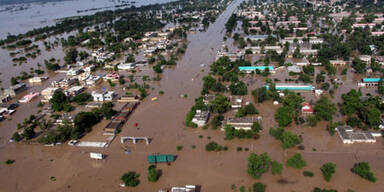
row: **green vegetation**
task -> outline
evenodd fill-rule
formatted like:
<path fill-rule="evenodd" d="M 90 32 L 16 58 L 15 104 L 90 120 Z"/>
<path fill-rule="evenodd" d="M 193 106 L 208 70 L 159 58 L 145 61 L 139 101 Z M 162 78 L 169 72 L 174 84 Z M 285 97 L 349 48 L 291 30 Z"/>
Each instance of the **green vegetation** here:
<path fill-rule="evenodd" d="M 269 169 L 271 164 L 271 160 L 268 154 L 267 153 L 263 153 L 259 155 L 255 154 L 256 153 L 251 153 L 248 158 L 248 174 L 251 176 L 256 179 L 260 179 L 263 173 L 267 172 Z"/>
<path fill-rule="evenodd" d="M 262 183 L 258 182 L 254 184 L 253 187 L 253 192 L 265 192 L 266 188 L 266 185 Z"/>
<path fill-rule="evenodd" d="M 373 172 L 371 172 L 369 163 L 367 162 L 359 162 L 361 163 L 356 163 L 352 169 L 350 170 L 354 173 L 367 180 L 372 182 L 376 182 L 376 177 L 375 177 Z"/>
<path fill-rule="evenodd" d="M 72 101 L 75 102 L 80 105 L 83 105 L 90 101 L 94 100 L 93 99 L 92 95 L 86 92 L 82 92 L 84 93 L 81 93 L 77 95 L 72 98 Z"/>
<path fill-rule="evenodd" d="M 331 180 L 332 176 L 336 171 L 336 164 L 328 162 L 329 163 L 326 163 L 320 168 L 322 172 L 324 179 L 329 182 Z"/>
<path fill-rule="evenodd" d="M 292 156 L 292 157 L 287 160 L 286 165 L 288 167 L 290 167 L 300 169 L 306 166 L 306 162 L 302 157 L 300 153 L 296 153 L 296 154 Z"/>
<path fill-rule="evenodd" d="M 126 186 L 132 187 L 136 187 L 140 183 L 139 178 L 140 175 L 135 172 L 131 171 L 132 172 L 124 173 L 121 178 L 121 179 L 125 185 Z"/>
<path fill-rule="evenodd" d="M 289 131 L 285 131 L 284 128 L 270 128 L 269 133 L 270 135 L 274 137 L 278 140 L 282 141 L 282 145 L 281 145 L 283 149 L 291 148 L 301 143 L 301 142 L 300 138 L 296 135 Z"/>
<path fill-rule="evenodd" d="M 181 145 L 179 145 L 175 148 L 177 148 L 177 151 L 181 151 L 183 148 L 183 146 Z"/>
<path fill-rule="evenodd" d="M 211 141 L 213 142 L 209 142 L 205 147 L 206 151 L 217 151 L 215 152 L 223 150 L 223 147 L 216 143 L 217 142 Z"/>
<path fill-rule="evenodd" d="M 283 169 L 283 164 L 282 164 L 277 161 L 272 161 L 271 166 L 271 171 L 273 175 L 281 174 Z"/>
<path fill-rule="evenodd" d="M 303 176 L 308 177 L 313 177 L 314 175 L 314 173 L 310 171 L 303 171 Z"/>
<path fill-rule="evenodd" d="M 9 159 L 5 161 L 6 166 L 7 165 L 10 165 L 14 163 L 16 161 L 14 160 L 9 160 Z"/>
<path fill-rule="evenodd" d="M 337 192 L 337 190 L 331 189 L 321 189 L 317 187 L 316 186 L 312 192 Z"/>
<path fill-rule="evenodd" d="M 156 169 L 156 165 L 150 165 L 148 168 L 148 181 L 153 182 L 157 182 L 157 181 L 159 178 L 159 170 Z"/>
<path fill-rule="evenodd" d="M 56 111 L 64 111 L 68 112 L 72 110 L 72 106 L 69 103 L 69 98 L 61 91 L 56 91 L 53 95 L 49 102 L 50 102 L 51 105 L 53 110 Z"/>

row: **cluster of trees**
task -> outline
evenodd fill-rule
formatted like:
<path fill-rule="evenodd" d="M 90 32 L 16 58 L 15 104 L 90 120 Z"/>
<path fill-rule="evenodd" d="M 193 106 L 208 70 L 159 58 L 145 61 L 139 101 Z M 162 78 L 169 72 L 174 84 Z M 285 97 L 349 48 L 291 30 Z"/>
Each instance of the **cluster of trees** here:
<path fill-rule="evenodd" d="M 372 182 L 376 182 L 377 179 L 376 178 L 374 175 L 374 173 L 370 170 L 370 166 L 368 162 L 359 162 L 361 163 L 356 163 L 352 169 L 350 170 L 354 173 L 367 180 Z"/>
<path fill-rule="evenodd" d="M 271 167 L 272 174 L 281 174 L 283 169 L 283 165 L 277 161 L 272 161 L 268 154 L 267 153 L 263 153 L 259 155 L 254 153 L 251 153 L 248 158 L 248 169 L 247 171 L 249 175 L 256 179 L 260 179 L 262 175 L 262 174 L 266 173 Z"/>
<path fill-rule="evenodd" d="M 232 31 L 236 28 L 237 24 L 237 18 L 236 14 L 232 14 L 231 17 L 230 17 L 225 25 L 226 31 L 228 33 L 232 33 Z"/>
<path fill-rule="evenodd" d="M 329 182 L 331 180 L 332 176 L 336 171 L 336 164 L 328 162 L 329 163 L 325 163 L 320 169 L 322 173 L 325 180 Z"/>
<path fill-rule="evenodd" d="M 302 97 L 299 95 L 295 93 L 291 92 L 286 92 L 287 95 L 285 97 L 282 101 L 283 105 L 283 107 L 280 107 L 277 111 L 275 115 L 275 117 L 281 127 L 285 127 L 291 124 L 293 118 L 291 117 L 298 117 L 299 113 L 299 110 L 301 106 L 301 103 L 304 101 Z"/>
<path fill-rule="evenodd" d="M 213 141 L 211 142 L 209 142 L 205 147 L 206 151 L 217 151 L 215 152 L 223 150 L 227 150 L 229 149 L 225 146 L 222 146 Z"/>
<path fill-rule="evenodd" d="M 125 185 L 125 186 L 134 187 L 138 186 L 140 182 L 140 179 L 139 181 L 140 174 L 137 173 L 133 171 L 129 171 L 131 172 L 124 173 L 121 178 L 121 179 Z"/>
<path fill-rule="evenodd" d="M 301 169 L 307 165 L 306 161 L 303 159 L 300 153 L 297 153 L 292 156 L 292 157 L 287 160 L 286 165 L 287 167 L 298 168 L 296 169 Z"/>
<path fill-rule="evenodd" d="M 53 94 L 52 98 L 49 101 L 53 110 L 56 111 L 63 111 L 67 112 L 72 111 L 73 108 L 70 103 L 70 99 L 61 91 L 57 91 Z"/>
<path fill-rule="evenodd" d="M 258 112 L 255 107 L 252 103 L 247 104 L 244 108 L 237 109 L 239 110 L 236 113 L 236 117 L 243 117 L 247 115 L 259 114 L 258 113 Z"/>
<path fill-rule="evenodd" d="M 156 165 L 150 165 L 148 168 L 148 181 L 153 182 L 157 182 L 157 181 L 159 178 L 160 174 L 158 173 L 161 171 L 156 169 Z"/>
<path fill-rule="evenodd" d="M 296 135 L 293 133 L 289 131 L 287 131 L 280 127 L 281 128 L 270 128 L 269 132 L 270 134 L 270 135 L 279 140 L 282 142 L 282 148 L 285 149 L 294 147 L 299 144 L 301 143 L 301 139 Z"/>
<path fill-rule="evenodd" d="M 371 97 L 366 100 L 360 100 L 362 95 L 361 90 L 357 91 L 353 89 L 347 93 L 342 95 L 343 103 L 341 109 L 341 111 L 343 114 L 348 116 L 347 124 L 353 127 L 366 128 L 364 129 L 371 128 L 376 128 L 380 125 L 381 121 L 381 114 L 384 110 L 384 106 L 381 102 L 381 97 Z M 364 122 L 365 126 L 362 126 Z"/>

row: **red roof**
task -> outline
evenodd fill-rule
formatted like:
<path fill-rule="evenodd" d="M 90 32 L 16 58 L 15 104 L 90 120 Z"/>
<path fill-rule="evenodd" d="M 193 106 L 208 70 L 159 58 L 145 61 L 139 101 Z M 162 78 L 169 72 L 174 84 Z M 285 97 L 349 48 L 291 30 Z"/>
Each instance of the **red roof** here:
<path fill-rule="evenodd" d="M 314 111 L 312 106 L 308 103 L 304 103 L 303 102 L 302 107 L 301 109 L 302 113 L 312 114 Z"/>

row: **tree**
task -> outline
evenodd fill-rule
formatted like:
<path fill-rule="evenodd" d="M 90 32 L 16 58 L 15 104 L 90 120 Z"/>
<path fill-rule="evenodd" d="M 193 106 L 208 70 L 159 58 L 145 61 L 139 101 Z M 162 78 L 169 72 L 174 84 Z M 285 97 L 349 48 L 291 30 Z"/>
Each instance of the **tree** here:
<path fill-rule="evenodd" d="M 87 132 L 89 132 L 94 124 L 98 123 L 99 119 L 99 118 L 95 113 L 89 112 L 80 112 L 75 116 L 74 121 L 76 128 L 78 128 L 80 133 Z"/>
<path fill-rule="evenodd" d="M 72 101 L 76 102 L 78 104 L 82 105 L 89 101 L 92 101 L 93 98 L 92 95 L 86 92 L 82 93 L 81 93 L 77 95 L 72 98 Z"/>
<path fill-rule="evenodd" d="M 359 108 L 361 107 L 361 103 L 360 98 L 362 95 L 361 91 L 356 91 L 355 89 L 351 89 L 348 93 L 344 94 L 342 94 L 343 104 L 341 110 L 343 114 L 347 115 L 356 113 Z"/>
<path fill-rule="evenodd" d="M 131 172 L 126 173 L 122 175 L 121 180 L 124 182 L 125 186 L 135 187 L 140 184 L 139 177 L 140 175 L 135 172 L 131 171 Z"/>
<path fill-rule="evenodd" d="M 215 142 L 211 141 L 213 142 L 209 142 L 205 147 L 206 151 L 219 151 L 223 148 Z"/>
<path fill-rule="evenodd" d="M 283 165 L 284 164 L 282 164 L 277 161 L 272 161 L 271 166 L 271 170 L 273 175 L 280 174 L 282 173 Z"/>
<path fill-rule="evenodd" d="M 224 116 L 220 115 L 215 116 L 212 120 L 211 123 L 213 129 L 217 129 L 218 127 L 222 125 L 222 121 L 224 118 Z"/>
<path fill-rule="evenodd" d="M 230 105 L 228 98 L 226 96 L 218 94 L 215 98 L 211 103 L 210 105 L 213 111 L 217 113 L 224 113 L 229 109 Z"/>
<path fill-rule="evenodd" d="M 332 103 L 331 102 L 326 96 L 321 96 L 321 97 L 316 103 L 314 107 L 314 110 L 316 118 L 320 120 L 324 120 L 329 121 L 333 119 L 333 115 L 336 111 L 336 105 Z"/>
<path fill-rule="evenodd" d="M 269 134 L 275 138 L 275 139 L 280 140 L 282 139 L 282 135 L 284 131 L 284 128 L 278 127 L 280 128 L 270 128 L 269 133 Z"/>
<path fill-rule="evenodd" d="M 33 138 L 35 135 L 35 133 L 34 128 L 30 127 L 26 127 L 28 128 L 25 128 L 23 132 L 23 136 L 28 140 Z"/>
<path fill-rule="evenodd" d="M 315 187 L 313 191 L 314 192 L 337 192 L 337 190 L 331 189 L 321 189 L 317 187 Z"/>
<path fill-rule="evenodd" d="M 12 137 L 13 140 L 17 142 L 21 140 L 22 139 L 21 135 L 17 132 L 15 132 Z"/>
<path fill-rule="evenodd" d="M 372 182 L 376 182 L 377 179 L 376 178 L 373 173 L 374 172 L 371 172 L 369 163 L 367 162 L 358 162 L 360 163 L 356 163 L 352 169 L 350 170 L 354 173 L 367 180 Z"/>
<path fill-rule="evenodd" d="M 76 58 L 78 57 L 78 52 L 76 48 L 70 48 L 66 53 L 65 57 L 64 58 L 64 59 L 67 64 L 72 64 L 76 62 Z"/>
<path fill-rule="evenodd" d="M 320 168 L 322 172 L 324 179 L 329 182 L 331 180 L 332 176 L 336 171 L 336 164 L 328 162 L 329 163 L 326 163 Z"/>
<path fill-rule="evenodd" d="M 292 120 L 293 112 L 291 107 L 287 106 L 283 106 L 278 109 L 275 115 L 276 120 L 277 119 L 279 126 L 285 127 L 291 124 Z"/>
<path fill-rule="evenodd" d="M 265 184 L 258 182 L 254 184 L 253 187 L 253 192 L 265 192 L 266 186 Z"/>
<path fill-rule="evenodd" d="M 290 167 L 300 169 L 306 166 L 306 162 L 302 157 L 300 153 L 296 153 L 296 154 L 292 156 L 292 157 L 287 160 L 286 165 L 288 167 Z"/>
<path fill-rule="evenodd" d="M 100 109 L 101 112 L 106 119 L 111 119 L 113 115 L 114 115 L 118 112 L 113 109 L 114 104 L 111 102 L 105 102 L 107 103 L 103 103 L 101 108 Z"/>
<path fill-rule="evenodd" d="M 50 102 L 51 105 L 53 110 L 56 111 L 60 111 L 64 110 L 65 106 L 68 105 L 69 105 L 69 100 L 65 94 L 61 91 L 56 91 L 53 95 L 49 102 Z"/>
<path fill-rule="evenodd" d="M 244 109 L 245 109 L 245 113 L 248 115 L 249 114 L 258 114 L 258 112 L 255 107 L 252 103 L 248 103 L 250 104 L 246 105 Z"/>
<path fill-rule="evenodd" d="M 157 181 L 159 177 L 158 170 L 156 169 L 156 165 L 150 165 L 148 168 L 148 181 L 152 182 L 156 182 Z"/>
<path fill-rule="evenodd" d="M 252 90 L 252 94 L 254 98 L 254 101 L 257 103 L 261 103 L 266 100 L 269 100 L 270 97 L 269 96 L 267 89 L 264 87 L 256 89 L 253 91 Z"/>
<path fill-rule="evenodd" d="M 224 127 L 225 133 L 225 138 L 228 140 L 232 140 L 235 136 L 235 131 L 231 125 L 225 125 L 225 129 Z"/>
<path fill-rule="evenodd" d="M 247 87 L 245 83 L 241 81 L 240 81 L 236 83 L 231 83 L 229 87 L 230 90 L 232 95 L 246 95 L 247 93 Z"/>
<path fill-rule="evenodd" d="M 248 158 L 248 174 L 253 177 L 253 178 L 258 179 L 260 178 L 262 174 L 268 171 L 271 163 L 271 160 L 268 154 L 266 153 L 265 153 L 258 155 L 254 153 L 251 153 Z"/>
<path fill-rule="evenodd" d="M 356 73 L 363 74 L 361 73 L 365 73 L 366 67 L 366 63 L 357 58 L 355 58 L 352 62 L 352 67 L 355 69 Z"/>
<path fill-rule="evenodd" d="M 301 141 L 298 136 L 294 134 L 289 131 L 284 131 L 282 134 L 281 140 L 282 142 L 282 148 L 285 149 L 290 148 L 296 146 L 296 145 L 301 143 Z"/>

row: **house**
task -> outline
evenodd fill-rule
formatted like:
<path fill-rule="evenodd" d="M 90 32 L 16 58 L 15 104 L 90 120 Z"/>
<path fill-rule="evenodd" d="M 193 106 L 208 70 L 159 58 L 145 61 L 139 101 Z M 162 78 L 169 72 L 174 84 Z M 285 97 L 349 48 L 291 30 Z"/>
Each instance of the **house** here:
<path fill-rule="evenodd" d="M 78 79 L 74 77 L 72 78 L 65 78 L 59 81 L 53 81 L 51 84 L 52 87 L 65 88 L 66 88 L 74 84 L 77 80 Z"/>
<path fill-rule="evenodd" d="M 29 102 L 34 98 L 40 95 L 39 94 L 38 92 L 32 92 L 26 95 L 21 99 L 18 101 L 21 103 L 27 103 Z"/>
<path fill-rule="evenodd" d="M 67 71 L 66 75 L 69 76 L 75 76 L 83 72 L 84 71 L 80 68 L 71 68 Z"/>
<path fill-rule="evenodd" d="M 118 81 L 120 79 L 120 75 L 119 74 L 114 72 L 115 73 L 110 73 L 105 75 L 103 78 L 105 81 L 109 81 L 107 80 L 114 81 Z"/>
<path fill-rule="evenodd" d="M 366 131 L 355 131 L 349 126 L 340 126 L 336 128 L 336 130 L 340 138 L 344 144 L 363 143 L 375 143 L 376 141 L 376 140 L 370 132 Z"/>
<path fill-rule="evenodd" d="M 237 117 L 233 117 L 227 118 L 224 122 L 222 130 L 224 130 L 225 125 L 231 125 L 234 129 L 239 130 L 252 130 L 253 123 L 255 122 L 259 122 L 261 121 L 261 117 L 260 116 L 256 118 L 252 117 L 247 117 L 249 118 L 243 117 L 241 118 Z"/>
<path fill-rule="evenodd" d="M 194 123 L 199 127 L 201 127 L 205 125 L 206 125 L 207 122 L 209 118 L 210 113 L 208 112 L 210 111 L 206 111 L 196 110 L 196 113 L 193 118 L 192 121 Z"/>
<path fill-rule="evenodd" d="M 342 60 L 330 60 L 329 62 L 334 66 L 345 66 L 347 62 Z"/>
<path fill-rule="evenodd" d="M 42 78 L 38 77 L 33 77 L 29 79 L 28 80 L 30 84 L 38 83 L 41 83 L 42 82 Z"/>
<path fill-rule="evenodd" d="M 136 66 L 136 64 L 134 63 L 123 63 L 125 64 L 120 64 L 116 67 L 120 70 L 131 70 L 135 68 Z"/>
<path fill-rule="evenodd" d="M 9 97 L 7 96 L 11 97 L 15 97 L 18 94 L 26 90 L 27 88 L 27 87 L 25 83 L 20 83 L 18 84 L 17 84 L 6 89 L 4 89 L 3 94 L 4 96 Z"/>
<path fill-rule="evenodd" d="M 242 97 L 236 96 L 231 96 L 230 98 L 230 102 L 231 108 L 236 109 L 241 108 L 242 106 L 243 101 Z"/>
<path fill-rule="evenodd" d="M 268 35 L 248 35 L 250 36 L 246 36 L 245 39 L 245 40 L 256 41 L 261 40 L 261 41 L 266 39 L 270 36 Z M 272 35 L 272 37 L 277 37 L 274 35 Z"/>
<path fill-rule="evenodd" d="M 121 96 L 118 100 L 118 102 L 139 102 L 139 98 L 136 96 Z"/>
<path fill-rule="evenodd" d="M 194 185 L 187 185 L 184 187 L 173 187 L 171 188 L 171 192 L 195 192 L 196 190 L 196 186 Z"/>
<path fill-rule="evenodd" d="M 91 95 L 92 95 L 94 101 L 104 102 L 105 101 L 112 101 L 115 95 L 113 91 L 107 91 L 99 93 L 95 91 L 92 91 Z"/>
<path fill-rule="evenodd" d="M 302 71 L 300 67 L 296 65 L 292 65 L 294 66 L 288 66 L 287 68 L 288 72 L 297 73 L 301 73 Z"/>
<path fill-rule="evenodd" d="M 45 102 L 43 101 L 47 102 L 51 99 L 55 92 L 60 91 L 61 91 L 61 88 L 51 87 L 49 87 L 45 89 L 41 91 L 42 98 L 43 96 L 42 102 Z"/>
<path fill-rule="evenodd" d="M 309 105 L 311 104 L 305 102 L 304 104 L 303 102 L 301 109 L 301 113 L 305 115 L 309 114 L 310 115 L 314 113 L 314 109 L 313 109 L 312 105 Z"/>
<path fill-rule="evenodd" d="M 64 125 L 68 123 L 69 124 L 74 125 L 74 120 L 72 116 L 68 114 L 63 114 L 53 123 L 56 125 Z"/>
<path fill-rule="evenodd" d="M 73 87 L 72 87 L 65 91 L 65 94 L 68 96 L 72 96 L 72 97 L 77 95 L 84 91 L 85 90 L 84 86 L 75 86 Z"/>
<path fill-rule="evenodd" d="M 359 59 L 367 64 L 370 64 L 371 62 L 371 58 L 373 58 L 369 55 L 361 55 L 360 54 Z"/>
<path fill-rule="evenodd" d="M 203 100 L 204 104 L 208 105 L 206 104 L 208 104 L 215 99 L 215 95 L 206 94 L 203 96 Z"/>

